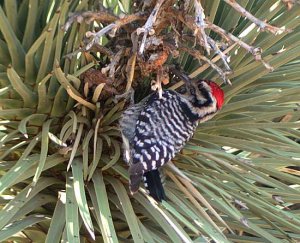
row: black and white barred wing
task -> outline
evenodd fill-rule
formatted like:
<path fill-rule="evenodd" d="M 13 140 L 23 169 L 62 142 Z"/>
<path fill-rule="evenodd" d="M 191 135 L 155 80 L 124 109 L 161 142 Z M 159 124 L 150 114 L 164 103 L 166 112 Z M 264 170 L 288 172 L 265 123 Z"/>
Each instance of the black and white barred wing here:
<path fill-rule="evenodd" d="M 181 99 L 178 93 L 170 91 L 164 91 L 162 99 L 159 99 L 158 94 L 153 94 L 145 104 L 138 118 L 133 141 L 132 152 L 132 159 L 133 165 L 138 164 L 140 169 L 142 168 L 144 172 L 156 169 L 163 165 L 172 159 L 176 153 L 180 151 L 193 132 L 194 128 L 193 124 L 189 122 L 180 103 Z"/>
<path fill-rule="evenodd" d="M 148 99 L 145 99 L 140 102 L 136 104 L 131 106 L 126 110 L 123 113 L 120 120 L 119 125 L 120 123 L 120 128 L 122 135 L 124 153 L 123 156 L 126 163 L 132 164 L 132 156 L 131 152 L 132 152 L 133 141 L 135 136 L 135 132 L 138 119 L 141 113 L 144 108 L 144 105 L 147 100 Z"/>

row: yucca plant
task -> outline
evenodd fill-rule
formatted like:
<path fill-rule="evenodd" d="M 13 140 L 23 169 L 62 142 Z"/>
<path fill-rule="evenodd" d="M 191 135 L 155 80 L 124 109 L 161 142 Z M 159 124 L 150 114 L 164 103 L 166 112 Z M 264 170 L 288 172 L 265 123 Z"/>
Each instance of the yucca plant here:
<path fill-rule="evenodd" d="M 1 135 L 0 142 L 1 190 L 0 235 L 1 242 L 152 242 L 300 242 L 299 187 L 300 147 L 299 143 L 300 41 L 300 10 L 295 1 L 224 0 L 202 1 L 124 1 L 53 0 L 49 1 L 27 0 L 5 0 L 0 2 L 0 101 Z M 185 176 L 185 178 L 166 168 L 166 191 L 168 200 L 158 204 L 142 190 L 133 196 L 129 195 L 127 166 L 123 162 L 118 120 L 127 103 L 123 100 L 116 101 L 115 96 L 125 93 L 132 87 L 139 92 L 139 100 L 150 92 L 150 81 L 159 75 L 166 88 L 179 88 L 183 83 L 166 78 L 164 67 L 175 61 L 192 76 L 233 83 L 223 86 L 226 93 L 226 105 L 214 119 L 199 126 L 195 136 L 173 162 Z M 265 18 L 270 25 L 264 24 Z"/>

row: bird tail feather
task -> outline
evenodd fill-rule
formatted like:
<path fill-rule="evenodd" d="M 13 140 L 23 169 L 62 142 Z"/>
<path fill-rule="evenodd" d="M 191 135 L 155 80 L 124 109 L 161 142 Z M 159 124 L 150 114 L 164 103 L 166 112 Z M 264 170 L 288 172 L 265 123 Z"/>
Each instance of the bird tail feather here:
<path fill-rule="evenodd" d="M 165 192 L 163 186 L 162 179 L 160 175 L 160 173 L 158 169 L 154 170 L 152 170 L 145 173 L 144 173 L 143 177 L 145 186 L 148 191 L 150 196 L 151 196 L 157 201 L 161 202 L 162 200 L 166 200 L 166 197 Z"/>

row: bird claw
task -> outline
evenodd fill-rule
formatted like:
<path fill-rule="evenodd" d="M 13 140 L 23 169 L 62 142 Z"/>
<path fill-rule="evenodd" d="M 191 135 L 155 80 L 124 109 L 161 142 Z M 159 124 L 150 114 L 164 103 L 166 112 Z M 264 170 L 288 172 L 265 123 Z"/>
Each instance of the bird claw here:
<path fill-rule="evenodd" d="M 163 98 L 162 97 L 162 89 L 161 82 L 159 80 L 155 81 L 157 80 L 152 80 L 151 83 L 151 88 L 153 91 L 157 91 L 159 96 L 159 99 Z"/>

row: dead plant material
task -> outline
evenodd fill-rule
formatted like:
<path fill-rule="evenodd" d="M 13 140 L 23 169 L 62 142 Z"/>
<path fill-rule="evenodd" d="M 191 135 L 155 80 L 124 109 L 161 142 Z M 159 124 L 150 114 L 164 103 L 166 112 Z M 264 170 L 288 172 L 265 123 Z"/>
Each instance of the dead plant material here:
<path fill-rule="evenodd" d="M 162 67 L 162 66 L 166 61 L 168 57 L 169 54 L 167 50 L 162 50 L 161 52 L 155 53 L 150 54 L 148 60 L 146 61 L 140 61 L 139 64 L 141 68 L 142 73 L 144 76 L 148 76 L 152 73 L 155 72 Z"/>
<path fill-rule="evenodd" d="M 143 27 L 137 29 L 137 35 L 139 35 L 142 33 L 144 33 L 140 46 L 139 51 L 139 55 L 142 55 L 144 51 L 147 38 L 148 35 L 154 35 L 155 33 L 153 26 L 155 22 L 160 8 L 164 1 L 165 0 L 158 0 L 155 6 Z"/>
<path fill-rule="evenodd" d="M 252 54 L 255 60 L 260 62 L 270 71 L 274 70 L 272 66 L 262 58 L 262 49 L 258 46 L 253 46 L 224 29 L 208 21 L 205 15 L 201 0 L 178 1 L 172 0 L 154 0 L 137 3 L 133 8 L 133 13 L 116 15 L 102 6 L 98 12 L 87 11 L 73 14 L 62 28 L 67 31 L 73 23 L 83 23 L 90 24 L 97 21 L 98 27 L 94 26 L 86 34 L 80 48 L 66 57 L 71 58 L 83 51 L 86 60 L 96 63 L 100 66 L 87 72 L 82 76 L 84 83 L 88 83 L 89 90 L 101 83 L 105 83 L 99 99 L 126 92 L 133 88 L 146 77 L 154 79 L 158 86 L 169 84 L 167 67 L 172 58 L 182 58 L 181 53 L 186 53 L 204 63 L 202 67 L 197 70 L 197 74 L 200 74 L 199 70 L 203 70 L 209 67 L 217 71 L 224 83 L 230 84 L 229 75 L 233 72 L 230 66 L 230 52 L 236 45 Z M 276 27 L 254 16 L 234 0 L 223 0 L 241 15 L 253 22 L 262 31 L 267 31 L 274 35 L 287 33 L 291 30 L 280 27 Z M 282 0 L 289 10 L 300 0 Z M 211 30 L 222 38 L 217 40 L 209 35 Z M 106 45 L 100 45 L 102 40 L 110 39 Z M 179 87 L 183 82 L 179 82 L 172 87 Z M 213 60 L 220 60 L 219 63 Z"/>
<path fill-rule="evenodd" d="M 208 58 L 205 56 L 201 54 L 202 53 L 196 50 L 191 50 L 190 48 L 184 47 L 180 47 L 181 50 L 186 52 L 188 53 L 199 60 L 200 62 L 201 60 L 207 63 L 214 69 L 217 71 L 220 77 L 223 81 L 226 85 L 227 84 L 231 85 L 231 81 L 229 80 L 228 75 L 232 73 L 230 72 L 225 72 L 214 63 Z"/>
<path fill-rule="evenodd" d="M 205 32 L 205 27 L 206 27 L 204 10 L 199 0 L 194 0 L 195 16 L 195 22 L 194 20 L 196 27 L 194 33 L 194 35 L 200 34 L 200 39 L 201 37 L 203 41 L 203 45 L 205 49 L 209 56 L 211 47 L 208 43 L 208 38 Z"/>
<path fill-rule="evenodd" d="M 255 47 L 248 44 L 244 42 L 240 39 L 232 34 L 226 31 L 220 27 L 214 24 L 208 22 L 208 28 L 209 28 L 220 35 L 220 36 L 224 37 L 232 43 L 232 42 L 236 43 L 241 47 L 246 50 L 253 55 L 255 60 L 258 61 L 262 62 L 262 63 L 268 70 L 273 71 L 274 69 L 271 65 L 261 58 L 262 50 L 260 47 Z"/>
<path fill-rule="evenodd" d="M 89 24 L 93 21 L 96 20 L 103 23 L 110 23 L 115 21 L 119 18 L 111 14 L 107 11 L 91 12 L 93 11 L 87 11 L 85 12 L 77 12 L 71 15 L 66 22 L 62 27 L 63 30 L 67 31 L 74 22 L 81 23 L 84 21 L 85 23 Z"/>
<path fill-rule="evenodd" d="M 247 11 L 247 10 L 240 5 L 234 0 L 223 0 L 228 4 L 243 16 L 244 16 L 256 25 L 263 31 L 268 31 L 275 35 L 284 33 L 285 32 L 289 32 L 292 31 L 281 26 L 281 28 L 273 26 L 265 22 L 260 20 Z"/>
<path fill-rule="evenodd" d="M 164 43 L 162 39 L 155 36 L 153 36 L 149 38 L 145 44 L 145 53 L 143 57 L 139 56 L 139 61 L 138 63 L 140 67 L 141 71 L 144 76 L 150 76 L 151 73 L 155 73 L 159 70 L 160 70 L 167 60 L 169 55 L 169 51 L 168 47 L 164 46 Z"/>
<path fill-rule="evenodd" d="M 89 93 L 92 97 L 95 90 L 98 86 L 100 84 L 105 84 L 101 93 L 99 100 L 103 100 L 114 95 L 118 94 L 117 90 L 114 86 L 114 80 L 109 77 L 108 77 L 99 70 L 91 68 L 85 72 L 81 75 L 81 79 L 83 79 L 84 84 L 87 84 L 88 89 Z"/>
<path fill-rule="evenodd" d="M 136 14 L 128 15 L 122 15 L 121 17 L 117 17 L 110 14 L 105 11 L 101 12 L 94 13 L 96 12 L 87 11 L 89 12 L 76 13 L 69 18 L 66 23 L 62 28 L 66 31 L 71 25 L 74 22 L 82 23 L 84 21 L 88 24 L 95 20 L 104 23 L 111 23 L 100 30 L 101 31 L 95 32 L 89 31 L 86 33 L 86 37 L 92 40 L 85 46 L 84 51 L 90 50 L 94 45 L 99 44 L 100 38 L 107 33 L 111 33 L 111 36 L 114 37 L 118 29 L 128 24 L 138 20 L 143 20 L 145 17 L 145 13 L 141 12 Z"/>

